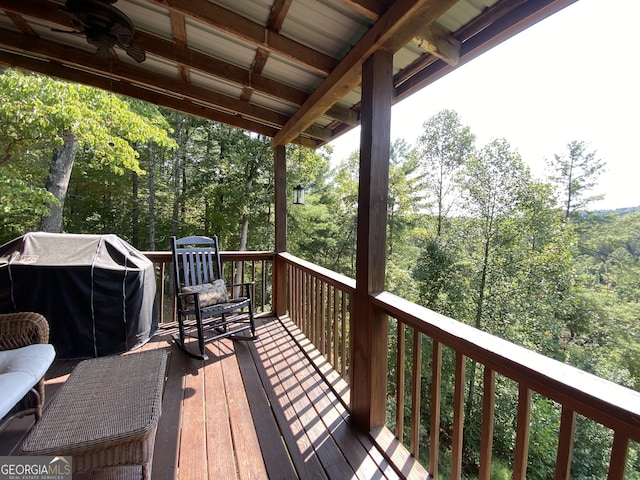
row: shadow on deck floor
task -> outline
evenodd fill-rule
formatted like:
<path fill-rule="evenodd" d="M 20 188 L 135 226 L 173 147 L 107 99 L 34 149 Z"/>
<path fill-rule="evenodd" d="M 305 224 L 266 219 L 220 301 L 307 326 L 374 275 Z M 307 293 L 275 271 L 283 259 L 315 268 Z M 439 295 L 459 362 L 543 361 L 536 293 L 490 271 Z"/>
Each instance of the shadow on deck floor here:
<path fill-rule="evenodd" d="M 348 396 L 348 388 L 335 372 L 328 374 L 329 384 L 316 368 L 323 360 L 314 348 L 302 344 L 306 339 L 288 318 L 263 317 L 258 319 L 258 339 L 253 342 L 223 340 L 207 344 L 209 359 L 204 361 L 188 358 L 169 339 L 176 327 L 172 324 L 163 324 L 156 335 L 142 349 L 164 348 L 170 351 L 162 413 L 156 438 L 152 474 L 153 479 L 324 479 L 391 479 L 403 477 L 427 478 L 426 472 L 405 455 L 400 472 L 391 466 L 369 436 L 350 425 L 348 412 L 341 398 Z M 0 436 L 0 455 L 9 455 L 31 427 L 34 420 L 30 417 L 13 421 Z M 51 399 L 78 361 L 57 360 L 47 374 L 46 396 Z M 326 361 L 321 370 L 327 373 Z M 392 450 L 403 450 L 394 445 Z"/>

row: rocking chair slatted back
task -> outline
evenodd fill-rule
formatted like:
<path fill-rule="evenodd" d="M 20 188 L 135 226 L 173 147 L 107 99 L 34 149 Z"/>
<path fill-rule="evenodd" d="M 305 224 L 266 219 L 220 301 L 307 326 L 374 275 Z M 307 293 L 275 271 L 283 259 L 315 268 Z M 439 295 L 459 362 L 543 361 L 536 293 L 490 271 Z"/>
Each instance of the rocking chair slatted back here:
<path fill-rule="evenodd" d="M 212 238 L 199 236 L 193 236 L 175 240 L 174 264 L 179 267 L 175 269 L 177 274 L 176 281 L 181 287 L 199 285 L 212 282 L 215 280 L 222 279 L 222 267 L 219 252 L 219 244 L 217 235 Z"/>
<path fill-rule="evenodd" d="M 194 248 L 192 249 L 181 249 L 178 253 L 180 263 L 182 267 L 182 286 L 202 285 L 204 283 L 210 283 L 216 280 L 222 279 L 222 267 L 219 256 L 213 251 Z M 216 244 L 215 251 L 217 252 L 218 248 Z"/>
<path fill-rule="evenodd" d="M 207 342 L 226 337 L 242 340 L 251 340 L 255 338 L 255 328 L 253 315 L 252 282 L 235 285 L 225 285 L 217 235 L 212 238 L 204 236 L 191 236 L 178 239 L 172 236 L 172 250 L 174 270 L 175 293 L 177 305 L 178 333 L 174 338 L 179 347 L 192 357 L 206 359 L 204 346 Z M 244 296 L 230 297 L 228 287 L 232 287 L 237 292 L 244 291 Z M 194 345 L 187 341 L 190 337 L 197 340 Z M 250 331 L 251 336 L 241 335 L 244 331 Z"/>

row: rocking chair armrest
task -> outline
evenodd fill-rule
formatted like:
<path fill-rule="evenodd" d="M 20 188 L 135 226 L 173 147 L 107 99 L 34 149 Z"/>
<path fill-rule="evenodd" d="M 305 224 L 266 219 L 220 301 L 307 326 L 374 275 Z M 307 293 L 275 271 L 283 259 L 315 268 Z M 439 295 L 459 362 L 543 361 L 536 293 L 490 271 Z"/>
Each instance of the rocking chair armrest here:
<path fill-rule="evenodd" d="M 190 310 L 188 302 L 187 297 L 193 297 L 193 304 L 191 308 L 195 307 L 199 309 L 200 300 L 199 298 L 200 292 L 177 292 L 177 298 L 179 302 L 179 307 L 182 309 Z"/>
<path fill-rule="evenodd" d="M 199 292 L 195 292 L 195 291 L 193 292 L 178 292 L 177 295 L 179 297 L 194 296 L 198 296 L 199 294 Z"/>
<path fill-rule="evenodd" d="M 235 287 L 244 287 L 245 289 L 246 298 L 247 296 L 252 302 L 252 288 L 255 284 L 254 280 L 253 281 L 245 282 L 233 284 L 230 285 L 229 288 L 232 289 Z"/>

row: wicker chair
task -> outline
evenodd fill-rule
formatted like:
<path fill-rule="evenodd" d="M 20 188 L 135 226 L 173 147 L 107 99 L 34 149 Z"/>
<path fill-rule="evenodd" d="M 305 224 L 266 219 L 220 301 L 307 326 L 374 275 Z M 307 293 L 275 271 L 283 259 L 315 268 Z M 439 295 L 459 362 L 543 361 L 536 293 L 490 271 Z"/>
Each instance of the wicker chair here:
<path fill-rule="evenodd" d="M 45 398 L 44 379 L 44 374 L 52 362 L 55 355 L 54 347 L 49 344 L 49 326 L 47 321 L 41 314 L 30 312 L 0 314 L 0 351 L 7 351 L 12 350 L 16 353 L 6 366 L 10 369 L 16 363 L 14 358 L 24 355 L 24 361 L 31 363 L 30 368 L 30 374 L 42 373 L 42 377 L 30 385 L 27 393 L 8 413 L 4 418 L 0 418 L 0 431 L 14 418 L 18 418 L 31 414 L 35 415 L 36 421 L 41 418 Z M 8 373 L 14 376 L 22 375 L 21 380 L 29 374 L 23 374 L 21 366 L 20 373 Z M 37 365 L 32 364 L 37 361 Z"/>

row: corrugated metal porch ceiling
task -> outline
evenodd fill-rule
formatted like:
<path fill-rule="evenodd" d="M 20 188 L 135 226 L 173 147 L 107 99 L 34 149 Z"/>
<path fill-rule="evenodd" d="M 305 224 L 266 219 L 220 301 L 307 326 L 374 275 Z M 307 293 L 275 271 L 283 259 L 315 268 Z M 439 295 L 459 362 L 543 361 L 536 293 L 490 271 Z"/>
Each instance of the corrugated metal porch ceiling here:
<path fill-rule="evenodd" d="M 298 142 L 314 148 L 329 142 L 359 124 L 360 92 L 360 68 L 367 55 L 380 48 L 394 51 L 394 101 L 402 99 L 499 42 L 569 4 L 574 0 L 320 0 L 119 0 L 113 5 L 128 16 L 136 28 L 134 45 L 145 50 L 147 59 L 139 64 L 118 47 L 112 49 L 108 58 L 99 57 L 83 36 L 60 32 L 71 28 L 68 16 L 61 11 L 64 1 L 0 0 L 0 64 L 31 70 L 103 88 L 232 125 L 274 138 L 274 144 Z"/>

